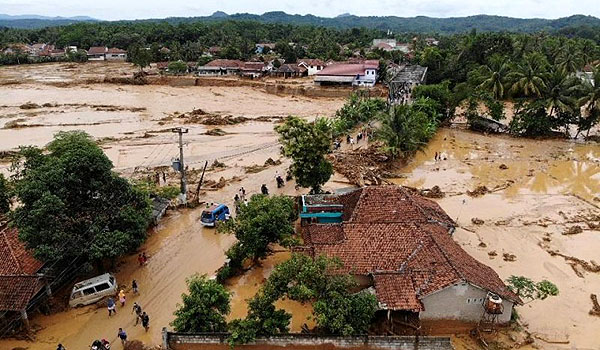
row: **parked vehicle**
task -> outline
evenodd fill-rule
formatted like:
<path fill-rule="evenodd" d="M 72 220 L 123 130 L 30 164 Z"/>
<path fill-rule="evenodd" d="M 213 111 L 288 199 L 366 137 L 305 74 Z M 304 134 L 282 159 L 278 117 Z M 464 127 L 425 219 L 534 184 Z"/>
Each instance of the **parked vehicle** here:
<path fill-rule="evenodd" d="M 222 204 L 217 204 L 208 208 L 202 212 L 201 217 L 201 221 L 202 225 L 207 226 L 214 227 L 217 221 L 224 221 L 229 219 L 230 213 L 229 209 L 226 205 Z"/>
<path fill-rule="evenodd" d="M 97 276 L 93 278 L 82 281 L 75 284 L 70 297 L 69 306 L 73 307 L 77 307 L 94 303 L 108 296 L 113 296 L 117 293 L 118 285 L 115 277 L 108 273 Z"/>

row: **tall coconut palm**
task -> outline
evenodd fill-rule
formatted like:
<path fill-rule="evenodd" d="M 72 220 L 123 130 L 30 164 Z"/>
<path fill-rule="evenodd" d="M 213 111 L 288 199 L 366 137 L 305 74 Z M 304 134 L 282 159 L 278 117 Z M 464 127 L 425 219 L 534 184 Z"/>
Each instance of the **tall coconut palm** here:
<path fill-rule="evenodd" d="M 579 100 L 579 106 L 583 108 L 584 112 L 582 117 L 583 119 L 577 134 L 577 137 L 581 131 L 586 130 L 588 135 L 591 128 L 600 121 L 600 66 L 593 69 L 591 79 L 583 78 L 581 80 L 580 87 L 580 92 L 581 96 Z"/>
<path fill-rule="evenodd" d="M 378 116 L 381 123 L 380 127 L 376 132 L 376 138 L 383 143 L 383 151 L 394 157 L 401 155 L 405 156 L 420 150 L 424 147 L 429 139 L 434 135 L 437 125 L 436 121 L 425 113 L 417 110 L 409 105 L 394 105 L 387 111 L 382 113 Z"/>
<path fill-rule="evenodd" d="M 528 97 L 540 97 L 543 91 L 546 87 L 545 79 L 547 62 L 541 53 L 532 53 L 524 57 L 522 62 L 514 67 L 513 71 L 509 74 L 509 78 L 512 82 L 510 92 L 514 94 L 521 94 Z"/>
<path fill-rule="evenodd" d="M 556 61 L 559 68 L 564 70 L 568 73 L 574 73 L 578 71 L 583 67 L 584 63 L 583 58 L 579 50 L 572 46 L 565 46 L 560 52 L 557 57 Z"/>
<path fill-rule="evenodd" d="M 558 113 L 569 113 L 574 111 L 577 106 L 577 100 L 572 95 L 573 88 L 575 87 L 578 82 L 576 77 L 569 74 L 565 68 L 560 68 L 556 67 L 551 70 L 546 79 L 546 88 L 543 93 L 543 99 L 549 115 L 554 116 Z"/>
<path fill-rule="evenodd" d="M 477 87 L 484 91 L 491 93 L 495 99 L 500 100 L 505 97 L 505 87 L 510 70 L 509 64 L 505 58 L 497 55 L 490 57 L 488 64 L 484 65 L 479 68 L 477 73 L 479 79 Z"/>

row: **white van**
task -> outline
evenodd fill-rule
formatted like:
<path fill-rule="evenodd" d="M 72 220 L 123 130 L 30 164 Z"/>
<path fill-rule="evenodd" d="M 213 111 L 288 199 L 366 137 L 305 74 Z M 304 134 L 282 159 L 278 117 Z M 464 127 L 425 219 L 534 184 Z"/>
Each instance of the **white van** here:
<path fill-rule="evenodd" d="M 69 306 L 72 307 L 77 307 L 94 303 L 108 296 L 113 296 L 117 293 L 118 285 L 115 277 L 108 273 L 86 280 L 80 282 L 75 284 L 70 297 Z"/>

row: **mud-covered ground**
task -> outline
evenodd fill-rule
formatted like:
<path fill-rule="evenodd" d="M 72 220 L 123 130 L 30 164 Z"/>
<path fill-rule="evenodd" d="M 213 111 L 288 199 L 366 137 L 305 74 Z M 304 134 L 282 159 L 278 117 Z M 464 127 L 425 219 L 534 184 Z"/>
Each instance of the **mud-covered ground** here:
<path fill-rule="evenodd" d="M 600 193 L 600 147 L 596 144 L 579 144 L 558 140 L 537 141 L 498 136 L 485 136 L 458 129 L 441 129 L 426 149 L 406 165 L 393 171 L 404 176 L 393 182 L 419 188 L 439 186 L 446 196 L 436 201 L 461 225 L 453 236 L 474 257 L 494 268 L 503 279 L 513 274 L 554 281 L 560 289 L 560 295 L 543 301 L 535 301 L 518 308 L 522 320 L 543 348 L 595 348 L 600 342 L 600 318 L 587 314 L 592 307 L 590 293 L 600 293 L 600 277 L 596 264 L 600 242 L 598 197 Z M 24 144 L 44 146 L 58 130 L 85 130 L 97 139 L 120 173 L 136 177 L 154 174 L 157 167 L 167 167 L 178 152 L 175 135 L 170 132 L 171 127 L 182 126 L 191 129 L 185 136 L 185 156 L 190 168 L 190 181 L 196 182 L 205 160 L 224 162 L 224 168 L 211 168 L 206 177 L 214 182 L 224 178 L 225 188 L 204 191 L 201 200 L 231 204 L 234 195 L 242 185 L 249 194 L 257 193 L 262 182 L 267 184 L 273 193 L 298 194 L 291 182 L 282 189 L 275 189 L 275 174 L 284 172 L 289 162 L 262 167 L 267 158 L 280 159 L 278 143 L 273 128 L 282 116 L 292 114 L 307 117 L 332 116 L 345 100 L 272 95 L 251 87 L 184 87 L 93 84 L 79 78 L 131 74 L 125 66 L 85 65 L 70 68 L 50 65 L 21 66 L 14 69 L 0 68 L 0 151 L 11 151 Z M 117 328 L 124 327 L 131 338 L 160 345 L 160 329 L 170 323 L 181 294 L 186 290 L 185 278 L 195 273 L 212 274 L 225 261 L 224 252 L 235 240 L 204 228 L 197 222 L 201 209 L 171 212 L 154 231 L 142 248 L 151 257 L 146 267 L 137 267 L 135 254 L 123 259 L 116 272 L 119 283 L 127 286 L 127 307 L 109 319 L 105 309 L 92 306 L 61 312 L 50 316 L 32 315 L 31 322 L 37 330 L 34 342 L 19 340 L 0 340 L 0 348 L 49 349 L 61 342 L 69 349 L 85 349 L 96 337 L 116 341 Z M 227 284 L 233 294 L 231 318 L 243 317 L 246 313 L 244 300 L 251 297 L 276 264 L 289 254 L 281 252 L 268 258 L 262 265 Z M 298 331 L 310 313 L 310 307 L 285 301 L 277 305 L 293 312 L 292 330 Z M 148 334 L 134 324 L 130 306 L 135 300 L 150 314 L 151 326 Z M 325 187 L 330 189 L 349 185 L 337 174 Z M 476 198 L 465 193 L 485 185 L 491 192 Z M 128 289 L 133 278 L 139 282 L 141 294 L 133 297 Z M 217 128 L 223 136 L 211 136 L 204 133 Z M 178 182 L 175 173 L 167 171 L 171 183 Z M 445 160 L 434 162 L 434 152 L 439 152 Z M 8 163 L 0 159 L 0 170 L 7 171 Z M 48 83 L 46 79 L 61 80 L 60 84 Z M 6 83 L 16 79 L 18 84 Z"/>
<path fill-rule="evenodd" d="M 600 317 L 588 315 L 593 306 L 589 294 L 600 292 L 600 269 L 594 262 L 600 262 L 600 233 L 598 225 L 600 221 L 600 146 L 594 143 L 580 144 L 558 140 L 529 140 L 500 136 L 486 136 L 462 130 L 442 129 L 430 143 L 424 152 L 419 154 L 403 170 L 405 177 L 394 182 L 423 189 L 438 185 L 447 196 L 437 201 L 459 225 L 454 237 L 466 251 L 482 262 L 492 267 L 504 280 L 512 275 L 522 275 L 537 280 L 548 279 L 557 285 L 560 292 L 558 296 L 531 302 L 516 309 L 540 346 L 547 348 L 561 347 L 583 349 L 595 349 L 600 343 Z M 478 186 L 486 186 L 491 192 L 478 197 L 469 196 L 466 192 L 474 190 Z M 576 226 L 581 228 L 581 233 L 567 234 L 569 229 Z M 441 153 L 444 160 L 434 161 L 435 152 Z M 484 223 L 473 224 L 472 218 L 479 218 Z"/>

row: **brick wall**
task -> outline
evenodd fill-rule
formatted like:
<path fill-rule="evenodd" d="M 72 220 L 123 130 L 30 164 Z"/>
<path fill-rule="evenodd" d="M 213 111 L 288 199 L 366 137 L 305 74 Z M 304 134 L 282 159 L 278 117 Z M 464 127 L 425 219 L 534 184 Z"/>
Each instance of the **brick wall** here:
<path fill-rule="evenodd" d="M 271 350 L 286 349 L 310 350 L 314 349 L 325 350 L 335 350 L 339 349 L 350 350 L 356 349 L 367 350 L 385 350 L 389 349 L 402 350 L 453 350 L 450 339 L 446 337 L 421 337 L 417 338 L 412 336 L 361 336 L 357 337 L 325 336 L 302 334 L 287 334 L 268 337 L 257 338 L 254 342 L 235 347 L 246 350 Z M 163 330 L 165 348 L 171 350 L 230 350 L 227 343 L 228 333 L 200 333 L 194 334 L 174 333 Z"/>

